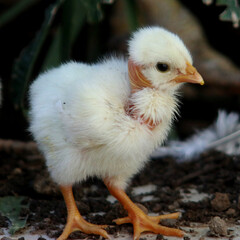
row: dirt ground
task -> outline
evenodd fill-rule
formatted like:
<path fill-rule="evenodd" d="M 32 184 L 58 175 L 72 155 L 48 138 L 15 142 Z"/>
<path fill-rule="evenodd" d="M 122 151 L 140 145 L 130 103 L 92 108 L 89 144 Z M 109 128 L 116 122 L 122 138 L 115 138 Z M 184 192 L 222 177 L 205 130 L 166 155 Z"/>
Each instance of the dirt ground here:
<path fill-rule="evenodd" d="M 178 164 L 174 159 L 167 158 L 150 161 L 143 171 L 134 177 L 127 191 L 127 192 L 134 202 L 138 202 L 144 206 L 152 213 L 168 213 L 178 211 L 182 212 L 181 218 L 177 221 L 163 221 L 162 225 L 168 225 L 187 229 L 190 234 L 194 233 L 193 223 L 197 223 L 208 227 L 209 229 L 203 237 L 198 239 L 202 240 L 206 237 L 223 239 L 224 236 L 228 239 L 240 239 L 236 237 L 236 233 L 223 226 L 224 224 L 240 226 L 240 156 L 228 156 L 219 152 L 212 151 L 202 154 L 197 161 Z M 64 201 L 57 187 L 50 179 L 44 164 L 44 161 L 40 154 L 25 152 L 18 154 L 11 152 L 0 152 L 1 165 L 0 170 L 0 196 L 25 196 L 25 202 L 29 204 L 29 209 L 25 210 L 21 212 L 22 217 L 28 216 L 27 221 L 27 228 L 31 228 L 31 234 L 39 234 L 38 240 L 43 240 L 47 238 L 41 237 L 43 233 L 50 238 L 57 238 L 61 233 L 67 217 Z M 119 226 L 115 225 L 111 220 L 127 215 L 122 207 L 116 202 L 110 200 L 108 191 L 102 182 L 97 179 L 90 179 L 87 182 L 74 186 L 74 194 L 80 211 L 88 221 L 98 224 L 109 224 L 107 231 L 115 238 L 122 232 L 132 235 L 132 226 L 127 224 Z M 99 236 L 89 236 L 80 232 L 70 234 L 69 239 L 99 239 Z M 7 218 L 0 215 L 0 228 L 7 230 L 10 224 Z M 207 196 L 197 200 L 183 200 L 192 192 L 196 192 L 198 197 Z M 216 216 L 218 216 L 223 220 L 223 225 L 218 228 L 214 230 L 214 221 L 217 221 Z M 0 239 L 6 239 L 3 229 L 0 233 Z M 167 239 L 159 235 L 155 235 L 154 239 Z M 150 191 L 149 188 L 144 192 L 144 186 L 150 186 Z M 28 238 L 21 237 L 16 238 L 23 240 Z M 184 239 L 191 239 L 187 235 Z M 141 239 L 149 239 L 143 236 Z M 17 234 L 20 236 L 22 231 Z"/>

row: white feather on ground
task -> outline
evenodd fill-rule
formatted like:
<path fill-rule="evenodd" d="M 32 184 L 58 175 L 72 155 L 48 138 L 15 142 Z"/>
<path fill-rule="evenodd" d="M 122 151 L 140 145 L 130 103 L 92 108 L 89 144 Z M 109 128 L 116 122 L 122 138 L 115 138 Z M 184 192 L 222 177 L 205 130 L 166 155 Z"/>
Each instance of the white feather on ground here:
<path fill-rule="evenodd" d="M 171 156 L 177 159 L 178 162 L 188 161 L 196 159 L 203 152 L 208 149 L 216 149 L 231 155 L 235 155 L 240 154 L 240 130 L 239 115 L 233 112 L 228 114 L 226 111 L 220 110 L 217 118 L 213 125 L 204 130 L 195 132 L 197 133 L 195 134 L 184 141 L 170 141 L 167 147 L 159 147 L 152 155 L 153 158 L 156 158 L 166 156 Z"/>

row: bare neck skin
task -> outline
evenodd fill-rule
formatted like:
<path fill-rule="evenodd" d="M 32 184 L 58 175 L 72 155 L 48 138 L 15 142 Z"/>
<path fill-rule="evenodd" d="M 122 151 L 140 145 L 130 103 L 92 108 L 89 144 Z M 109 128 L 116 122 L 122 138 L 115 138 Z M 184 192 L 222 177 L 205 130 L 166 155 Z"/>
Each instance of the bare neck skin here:
<path fill-rule="evenodd" d="M 131 95 L 145 88 L 154 88 L 149 80 L 143 75 L 139 66 L 134 63 L 130 58 L 128 61 L 128 70 L 129 78 L 131 86 Z M 151 119 L 143 119 L 143 117 L 138 115 L 133 109 L 134 109 L 134 106 L 129 100 L 128 103 L 126 107 L 126 111 L 128 115 L 135 119 L 139 121 L 143 124 L 147 125 L 150 130 L 153 130 L 159 123 L 158 124 L 154 123 L 153 122 Z"/>

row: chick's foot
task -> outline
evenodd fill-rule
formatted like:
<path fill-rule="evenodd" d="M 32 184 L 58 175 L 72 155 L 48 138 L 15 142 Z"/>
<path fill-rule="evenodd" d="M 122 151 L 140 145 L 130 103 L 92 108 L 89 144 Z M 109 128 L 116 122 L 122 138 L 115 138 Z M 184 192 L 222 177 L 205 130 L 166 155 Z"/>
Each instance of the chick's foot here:
<path fill-rule="evenodd" d="M 178 229 L 170 228 L 163 226 L 162 226 L 158 224 L 161 220 L 162 219 L 175 219 L 179 217 L 179 213 L 175 213 L 166 215 L 154 216 L 149 216 L 144 213 L 139 207 L 134 204 L 122 189 L 118 188 L 112 184 L 112 180 L 106 179 L 104 181 L 110 192 L 123 206 L 128 212 L 128 217 L 117 219 L 113 221 L 117 224 L 132 223 L 134 228 L 134 240 L 138 240 L 142 232 L 153 232 L 157 234 L 161 234 L 166 236 L 170 236 L 183 237 L 184 233 L 184 232 Z"/>
<path fill-rule="evenodd" d="M 60 186 L 60 188 L 64 198 L 68 212 L 67 223 L 62 234 L 61 235 L 57 240 L 63 240 L 67 239 L 70 234 L 75 231 L 81 231 L 88 234 L 94 234 L 103 236 L 105 238 L 110 239 L 109 234 L 108 236 L 107 232 L 103 229 L 107 227 L 107 225 L 98 225 L 92 224 L 88 222 L 82 217 L 77 208 L 73 195 L 72 190 L 72 186 Z"/>
<path fill-rule="evenodd" d="M 107 227 L 107 225 L 98 225 L 92 224 L 83 219 L 80 214 L 79 215 L 77 211 L 75 214 L 68 216 L 68 220 L 63 232 L 59 238 L 56 240 L 63 240 L 67 239 L 70 234 L 75 231 L 81 231 L 88 234 L 94 234 L 103 236 L 105 238 L 109 239 L 107 232 L 103 229 Z"/>
<path fill-rule="evenodd" d="M 132 223 L 134 228 L 134 240 L 138 240 L 142 232 L 153 232 L 157 234 L 165 235 L 166 236 L 170 236 L 183 237 L 184 233 L 184 232 L 178 229 L 171 228 L 159 225 L 158 223 L 163 219 L 175 219 L 179 217 L 179 213 L 168 214 L 164 215 L 156 216 L 149 216 L 147 215 L 140 209 L 135 205 L 135 207 L 134 208 L 130 210 L 129 208 L 128 213 L 128 217 L 116 219 L 114 222 L 119 225 L 126 223 Z"/>

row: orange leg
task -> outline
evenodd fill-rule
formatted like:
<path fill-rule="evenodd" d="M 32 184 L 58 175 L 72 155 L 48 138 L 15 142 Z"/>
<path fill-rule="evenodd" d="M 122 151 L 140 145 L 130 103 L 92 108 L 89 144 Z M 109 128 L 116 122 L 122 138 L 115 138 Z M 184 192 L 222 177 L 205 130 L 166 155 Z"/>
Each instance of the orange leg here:
<path fill-rule="evenodd" d="M 119 201 L 128 212 L 128 217 L 117 219 L 113 221 L 117 224 L 132 223 L 134 228 L 134 240 L 138 240 L 142 232 L 153 232 L 157 234 L 161 234 L 166 236 L 170 236 L 183 237 L 184 233 L 184 232 L 178 229 L 170 228 L 163 226 L 159 225 L 158 222 L 159 223 L 161 219 L 175 219 L 179 217 L 179 213 L 175 213 L 171 214 L 156 216 L 149 216 L 145 214 L 142 210 L 133 203 L 123 190 L 115 187 L 110 184 L 110 181 L 106 180 L 105 179 L 105 183 L 110 192 L 115 198 L 119 200 Z"/>
<path fill-rule="evenodd" d="M 100 235 L 104 237 L 109 239 L 107 232 L 103 229 L 107 227 L 107 225 L 98 225 L 92 224 L 88 222 L 82 217 L 77 208 L 74 198 L 72 190 L 72 186 L 60 186 L 61 191 L 63 195 L 67 208 L 68 215 L 67 219 L 67 223 L 62 234 L 61 235 L 57 240 L 63 240 L 67 239 L 70 234 L 75 231 L 81 231 L 88 234 L 93 234 Z"/>

